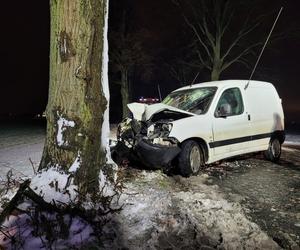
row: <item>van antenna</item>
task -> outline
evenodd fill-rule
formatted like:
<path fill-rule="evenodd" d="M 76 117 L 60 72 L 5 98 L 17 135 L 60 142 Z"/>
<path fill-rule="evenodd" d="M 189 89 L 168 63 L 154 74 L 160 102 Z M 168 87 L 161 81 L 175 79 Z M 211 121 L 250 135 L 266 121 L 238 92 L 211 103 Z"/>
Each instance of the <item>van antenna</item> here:
<path fill-rule="evenodd" d="M 198 72 L 193 80 L 190 85 L 191 88 L 192 86 L 195 82 L 197 78 L 200 73 L 201 72 Z"/>
<path fill-rule="evenodd" d="M 160 102 L 162 102 L 162 98 L 161 94 L 160 85 L 159 84 L 157 85 L 159 97 Z"/>
<path fill-rule="evenodd" d="M 266 40 L 262 49 L 258 58 L 248 81 L 247 84 L 246 84 L 244 89 L 246 90 L 248 87 L 256 70 L 256 69 L 261 58 L 265 49 L 270 38 L 276 25 L 279 18 L 283 10 L 283 7 L 281 7 L 279 12 L 275 20 L 275 22 L 274 22 L 270 32 Z"/>

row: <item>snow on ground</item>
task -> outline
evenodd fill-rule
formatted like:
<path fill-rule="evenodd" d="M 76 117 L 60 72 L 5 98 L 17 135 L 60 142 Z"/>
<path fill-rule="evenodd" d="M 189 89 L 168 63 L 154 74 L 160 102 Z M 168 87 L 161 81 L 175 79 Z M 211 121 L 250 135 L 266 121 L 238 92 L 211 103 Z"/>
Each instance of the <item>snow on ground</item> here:
<path fill-rule="evenodd" d="M 30 158 L 37 169 L 42 153 L 45 136 L 45 129 L 41 127 L 17 127 L 11 126 L 13 127 L 1 127 L 0 130 L 0 181 L 4 179 L 8 171 L 12 170 L 14 174 L 19 177 L 26 176 L 32 176 L 34 173 L 31 163 L 29 159 Z"/>
<path fill-rule="evenodd" d="M 298 134 L 287 134 L 286 137 L 284 144 L 285 145 L 291 145 L 300 146 L 300 135 Z"/>
<path fill-rule="evenodd" d="M 38 249 L 42 250 L 51 249 L 59 250 L 68 249 L 90 249 L 85 245 L 87 245 L 96 238 L 93 235 L 93 230 L 91 226 L 77 217 L 72 218 L 65 216 L 64 220 L 69 227 L 69 234 L 66 236 L 55 240 L 50 238 L 55 235 L 42 235 L 32 236 L 33 227 L 38 233 L 38 227 L 42 228 L 51 225 L 55 229 L 57 226 L 57 218 L 55 218 L 56 214 L 51 215 L 45 213 L 45 217 L 44 221 L 39 221 L 38 225 L 36 228 L 33 224 L 32 217 L 26 214 L 12 215 L 6 220 L 2 226 L 2 232 L 5 232 L 6 235 L 0 233 L 0 249 L 15 249 L 34 250 Z M 14 237 L 14 245 L 11 245 L 10 237 Z M 54 241 L 47 240 L 47 238 Z"/>
<path fill-rule="evenodd" d="M 31 163 L 29 159 L 33 162 L 36 170 L 39 164 L 42 154 L 44 144 L 45 136 L 45 129 L 42 127 L 33 126 L 29 126 L 19 127 L 13 126 L 11 127 L 0 127 L 0 181 L 4 180 L 8 171 L 11 170 L 16 177 L 29 177 L 33 176 L 34 172 Z M 115 138 L 116 129 L 116 125 L 111 125 L 112 129 L 109 138 Z"/>
<path fill-rule="evenodd" d="M 231 203 L 225 200 L 217 186 L 207 185 L 206 182 L 209 177 L 205 174 L 200 176 L 188 178 L 188 179 L 177 176 L 170 178 L 158 171 L 152 172 L 133 170 L 129 170 L 132 176 L 125 184 L 126 187 L 120 201 L 124 204 L 123 210 L 118 214 L 114 215 L 113 219 L 106 225 L 103 240 L 106 248 L 116 249 L 117 247 L 127 249 L 201 249 L 243 249 L 279 249 L 276 243 L 270 238 L 254 223 L 248 220 L 244 214 L 239 204 L 235 203 Z M 113 234 L 113 239 L 108 238 Z"/>
<path fill-rule="evenodd" d="M 249 220 L 238 203 L 226 201 L 222 193 L 216 185 L 210 185 L 206 183 L 208 177 L 204 174 L 187 179 L 179 177 L 170 178 L 158 171 L 155 172 L 125 169 L 123 175 L 130 175 L 125 182 L 125 189 L 120 201 L 125 207 L 119 214 L 115 214 L 109 224 L 104 229 L 103 240 L 104 248 L 109 249 L 122 246 L 131 249 L 167 249 L 179 249 L 189 246 L 190 249 L 196 249 L 200 246 L 207 246 L 207 249 L 215 248 L 236 249 L 278 249 L 276 243 L 270 238 L 254 223 Z M 40 160 L 42 154 L 45 132 L 43 128 L 9 128 L 5 130 L 0 130 L 0 181 L 5 179 L 7 171 L 11 169 L 14 175 L 19 177 L 26 176 L 31 177 L 34 171 L 29 160 L 30 157 L 36 168 Z M 287 135 L 287 142 L 300 143 L 300 135 Z M 114 138 L 116 129 L 114 125 L 110 137 Z"/>

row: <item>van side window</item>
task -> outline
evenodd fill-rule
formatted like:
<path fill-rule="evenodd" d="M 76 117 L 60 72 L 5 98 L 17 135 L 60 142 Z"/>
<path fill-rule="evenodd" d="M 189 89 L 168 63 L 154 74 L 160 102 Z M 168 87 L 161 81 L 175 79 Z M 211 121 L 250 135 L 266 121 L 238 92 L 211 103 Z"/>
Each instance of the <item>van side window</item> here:
<path fill-rule="evenodd" d="M 238 115 L 242 114 L 244 110 L 244 107 L 241 93 L 239 89 L 240 88 L 232 88 L 224 91 L 220 98 L 215 112 L 215 116 L 218 117 L 222 117 Z"/>

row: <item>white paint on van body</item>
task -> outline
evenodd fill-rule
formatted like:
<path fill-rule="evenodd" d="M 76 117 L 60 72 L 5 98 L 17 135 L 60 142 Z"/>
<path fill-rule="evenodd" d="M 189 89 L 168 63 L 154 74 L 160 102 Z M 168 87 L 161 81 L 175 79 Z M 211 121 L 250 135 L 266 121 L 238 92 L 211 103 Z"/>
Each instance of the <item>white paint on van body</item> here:
<path fill-rule="evenodd" d="M 271 138 L 267 138 L 232 144 L 213 148 L 210 148 L 209 143 L 239 138 L 256 135 L 271 133 L 278 130 L 284 131 L 284 116 L 281 101 L 274 86 L 270 83 L 255 81 L 250 81 L 249 87 L 245 90 L 245 86 L 248 81 L 244 80 L 227 80 L 225 81 L 219 81 L 196 84 L 191 87 L 185 87 L 175 90 L 176 91 L 192 88 L 209 87 L 218 87 L 217 91 L 207 113 L 178 120 L 173 122 L 173 127 L 169 136 L 174 137 L 181 142 L 193 138 L 200 138 L 206 142 L 208 149 L 208 159 L 206 163 L 211 163 L 226 158 L 242 154 L 260 151 L 267 150 Z M 223 118 L 216 118 L 214 114 L 219 100 L 224 91 L 230 88 L 239 88 L 241 92 L 244 104 L 244 112 L 240 115 Z"/>

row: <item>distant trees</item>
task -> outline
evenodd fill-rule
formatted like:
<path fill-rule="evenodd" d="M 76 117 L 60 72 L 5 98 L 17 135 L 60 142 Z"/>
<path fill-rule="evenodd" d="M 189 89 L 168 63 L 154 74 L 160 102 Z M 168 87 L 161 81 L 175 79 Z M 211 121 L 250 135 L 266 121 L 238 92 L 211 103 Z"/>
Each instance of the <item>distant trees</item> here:
<path fill-rule="evenodd" d="M 111 82 L 119 85 L 122 99 L 122 117 L 125 118 L 128 114 L 127 104 L 131 101 L 132 83 L 132 78 L 134 74 L 140 73 L 140 75 L 145 75 L 151 71 L 151 56 L 148 55 L 147 50 L 144 43 L 148 34 L 146 30 L 137 30 L 134 24 L 130 22 L 133 19 L 130 19 L 132 3 L 125 1 L 113 7 L 115 7 L 114 11 L 118 11 L 120 16 L 119 22 L 114 25 L 111 25 L 111 29 L 109 33 L 110 50 L 109 51 L 111 66 L 111 70 L 113 74 L 111 77 Z"/>
<path fill-rule="evenodd" d="M 259 45 L 262 45 L 262 37 L 258 34 L 252 34 L 256 31 L 258 31 L 261 26 L 264 16 L 261 15 L 254 17 L 250 14 L 249 5 L 246 13 L 247 5 L 242 6 L 242 4 L 228 0 L 206 0 L 190 1 L 172 0 L 176 5 L 181 8 L 184 21 L 194 36 L 193 49 L 191 50 L 196 60 L 190 63 L 196 66 L 203 65 L 210 73 L 211 80 L 218 80 L 223 72 L 234 64 L 239 63 L 249 67 L 249 56 L 252 55 Z"/>
<path fill-rule="evenodd" d="M 124 23 L 121 23 L 121 27 L 119 31 L 112 31 L 110 34 L 110 59 L 112 63 L 113 71 L 115 75 L 112 78 L 112 83 L 119 84 L 122 100 L 122 116 L 123 118 L 127 117 L 128 113 L 127 105 L 130 101 L 131 97 L 132 85 L 132 76 L 136 70 L 136 72 L 150 63 L 150 57 L 146 53 L 145 48 L 143 48 L 143 37 L 146 33 L 138 32 L 127 32 L 125 28 L 125 20 Z M 138 70 L 136 66 L 140 66 Z"/>

